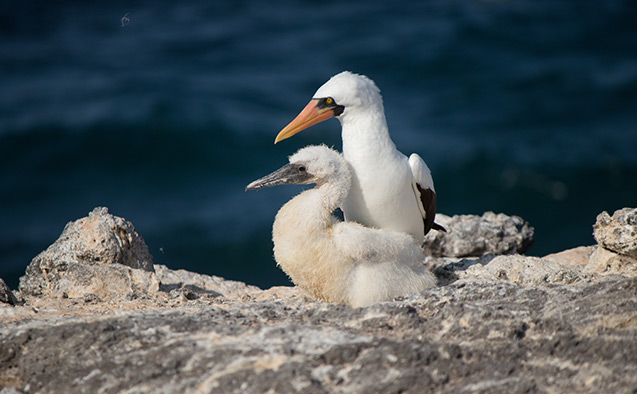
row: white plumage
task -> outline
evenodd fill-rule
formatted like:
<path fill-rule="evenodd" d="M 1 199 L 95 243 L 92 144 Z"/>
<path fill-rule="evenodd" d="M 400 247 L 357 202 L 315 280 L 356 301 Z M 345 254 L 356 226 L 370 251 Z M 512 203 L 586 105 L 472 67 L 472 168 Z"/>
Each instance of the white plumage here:
<path fill-rule="evenodd" d="M 400 232 L 369 228 L 356 223 L 339 221 L 332 213 L 348 195 L 352 178 L 349 166 L 339 153 L 324 146 L 310 146 L 300 150 L 289 158 L 289 164 L 247 186 L 246 191 L 282 184 L 316 184 L 315 188 L 303 192 L 284 205 L 277 213 L 273 227 L 274 256 L 278 264 L 289 276 L 295 284 L 309 292 L 319 299 L 331 302 L 341 302 L 356 306 L 363 306 L 392 299 L 397 296 L 413 293 L 434 286 L 435 278 L 424 266 L 424 256 L 419 246 L 411 236 Z"/>
<path fill-rule="evenodd" d="M 318 89 L 310 102 L 298 116 L 278 134 L 275 143 L 287 138 L 315 124 L 336 116 L 342 124 L 343 155 L 352 167 L 352 187 L 342 206 L 346 221 L 353 221 L 372 227 L 405 232 L 421 243 L 429 229 L 445 230 L 434 222 L 437 199 L 431 173 L 423 159 L 415 153 L 408 158 L 397 150 L 389 135 L 380 91 L 372 80 L 364 76 L 346 71 L 336 75 Z"/>

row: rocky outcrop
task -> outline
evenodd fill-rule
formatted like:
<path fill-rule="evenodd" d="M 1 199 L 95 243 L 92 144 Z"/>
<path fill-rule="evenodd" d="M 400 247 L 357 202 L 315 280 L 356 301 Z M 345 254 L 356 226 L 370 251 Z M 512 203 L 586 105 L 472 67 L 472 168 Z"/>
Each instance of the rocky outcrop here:
<path fill-rule="evenodd" d="M 637 208 L 624 208 L 613 213 L 612 217 L 606 212 L 599 214 L 596 221 L 593 234 L 598 244 L 605 249 L 618 254 L 632 258 L 637 258 Z"/>
<path fill-rule="evenodd" d="M 67 224 L 59 238 L 48 248 L 33 259 L 20 281 L 20 295 L 39 308 L 64 308 L 70 305 L 75 310 L 101 310 L 123 306 L 127 308 L 180 305 L 181 301 L 196 299 L 208 300 L 218 297 L 228 300 L 239 300 L 260 295 L 264 292 L 256 287 L 214 276 L 201 275 L 183 270 L 171 270 L 164 266 L 152 264 L 152 258 L 144 241 L 129 221 L 110 214 L 106 208 L 95 208 L 88 216 Z"/>
<path fill-rule="evenodd" d="M 227 393 L 304 392 L 312 393 L 439 392 L 540 392 L 629 393 L 637 384 L 637 280 L 630 265 L 615 265 L 612 270 L 593 269 L 599 252 L 630 258 L 598 246 L 574 249 L 542 258 L 517 255 L 486 254 L 480 257 L 429 257 L 426 262 L 438 277 L 440 286 L 407 297 L 362 308 L 317 302 L 296 287 L 280 287 L 264 290 L 238 282 L 155 265 L 152 270 L 131 267 L 120 260 L 127 243 L 118 244 L 107 254 L 98 246 L 88 255 L 110 258 L 84 258 L 79 245 L 113 244 L 88 242 L 94 229 L 118 229 L 104 224 L 123 221 L 100 209 L 98 214 L 73 223 L 85 225 L 81 237 L 64 235 L 31 263 L 17 295 L 25 302 L 16 306 L 0 303 L 0 387 L 6 392 L 216 392 Z"/>
<path fill-rule="evenodd" d="M 518 255 L 504 256 L 497 256 L 490 254 L 480 258 L 464 259 L 430 259 L 432 271 L 438 276 L 440 286 L 452 283 L 460 279 L 473 281 L 498 282 L 503 281 L 525 286 L 536 286 L 550 284 L 574 284 L 587 278 L 580 270 L 569 267 L 553 261 L 536 257 Z"/>
<path fill-rule="evenodd" d="M 289 392 L 327 393 L 422 392 L 568 392 L 611 393 L 631 392 L 637 384 L 637 347 L 636 278 L 608 278 L 594 283 L 532 287 L 503 282 L 458 281 L 451 285 L 426 291 L 422 295 L 357 309 L 343 305 L 291 299 L 274 299 L 259 301 L 228 301 L 220 298 L 187 300 L 180 307 L 119 310 L 82 316 L 42 311 L 28 319 L 3 324 L 0 328 L 0 386 L 15 387 L 31 392 L 65 393 L 74 392 L 209 392 L 236 393 Z"/>
<path fill-rule="evenodd" d="M 607 275 L 620 275 L 630 277 L 637 277 L 637 209 L 625 208 L 613 213 L 612 218 L 608 213 L 604 212 L 598 215 L 594 228 L 594 236 L 599 245 L 575 248 L 558 253 L 545 256 L 545 260 L 560 263 L 581 271 L 583 276 L 595 277 Z"/>
<path fill-rule="evenodd" d="M 481 256 L 488 254 L 500 254 L 523 253 L 527 251 L 533 243 L 534 229 L 520 217 L 486 212 L 482 216 L 472 215 L 458 215 L 451 217 L 441 214 L 436 215 L 436 221 L 441 225 L 446 228 L 447 232 L 433 231 L 426 236 L 423 246 L 423 251 L 432 256 L 460 257 Z"/>
<path fill-rule="evenodd" d="M 109 214 L 107 208 L 96 208 L 86 217 L 67 224 L 57 241 L 33 259 L 25 274 L 20 280 L 20 291 L 26 296 L 51 297 L 81 297 L 87 294 L 94 294 L 102 298 L 124 297 L 131 293 L 147 293 L 155 291 L 159 284 L 154 276 L 153 259 L 143 239 L 135 230 L 133 225 L 124 219 Z"/>
<path fill-rule="evenodd" d="M 0 303 L 8 304 L 11 305 L 15 305 L 17 304 L 17 300 L 16 298 L 10 289 L 2 279 L 0 277 Z"/>

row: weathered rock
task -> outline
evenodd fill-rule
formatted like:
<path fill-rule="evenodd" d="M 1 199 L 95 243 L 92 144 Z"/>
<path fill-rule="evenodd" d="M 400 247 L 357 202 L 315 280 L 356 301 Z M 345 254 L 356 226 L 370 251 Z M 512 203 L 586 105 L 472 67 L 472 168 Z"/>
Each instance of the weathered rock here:
<path fill-rule="evenodd" d="M 598 246 L 594 247 L 587 264 L 582 270 L 586 273 L 596 275 L 620 274 L 624 276 L 637 276 L 637 259 L 624 255 L 615 253 L 602 247 Z"/>
<path fill-rule="evenodd" d="M 89 216 L 67 224 L 59 238 L 47 249 L 34 258 L 27 268 L 26 275 L 20 279 L 20 291 L 26 296 L 81 297 L 91 292 L 104 298 L 113 295 L 123 296 L 131 292 L 139 292 L 146 293 L 156 291 L 159 284 L 154 275 L 153 260 L 143 239 L 135 230 L 133 225 L 124 219 L 109 214 L 107 208 L 95 208 Z"/>
<path fill-rule="evenodd" d="M 284 300 L 239 302 L 231 301 L 205 303 L 195 300 L 180 308 L 157 308 L 129 311 L 117 310 L 103 314 L 84 316 L 50 315 L 11 322 L 0 326 L 0 386 L 33 392 L 62 393 L 87 392 L 207 392 L 236 393 L 289 392 L 319 393 L 426 392 L 538 392 L 629 393 L 637 386 L 637 279 L 609 277 L 599 282 L 574 285 L 520 286 L 505 281 L 485 283 L 461 280 L 449 286 L 426 290 L 422 295 L 356 309 L 344 305 Z"/>
<path fill-rule="evenodd" d="M 213 276 L 202 275 L 183 270 L 173 271 L 162 265 L 152 265 L 152 258 L 143 239 L 135 230 L 133 225 L 124 219 L 109 214 L 107 208 L 95 208 L 88 216 L 68 224 L 59 238 L 46 250 L 35 257 L 20 280 L 20 292 L 28 297 L 65 299 L 83 299 L 92 302 L 128 301 L 144 298 L 146 305 L 164 305 L 168 300 L 174 305 L 174 297 L 195 298 L 201 296 L 207 298 L 221 296 L 227 299 L 238 300 L 262 293 L 259 288 Z"/>
<path fill-rule="evenodd" d="M 16 305 L 18 301 L 10 289 L 6 284 L 2 278 L 0 278 L 0 303 L 2 303 L 12 305 Z"/>
<path fill-rule="evenodd" d="M 606 212 L 599 214 L 594 225 L 594 236 L 599 245 L 575 248 L 558 253 L 545 256 L 546 260 L 561 263 L 579 269 L 585 275 L 592 277 L 617 274 L 630 277 L 637 276 L 637 208 L 625 208 L 614 212 L 612 217 Z"/>
<path fill-rule="evenodd" d="M 597 216 L 593 234 L 599 245 L 606 249 L 619 254 L 634 258 L 637 258 L 637 208 L 624 208 L 613 212 L 612 218 L 607 212 L 603 212 Z"/>
<path fill-rule="evenodd" d="M 582 246 L 547 255 L 542 258 L 570 267 L 577 269 L 582 269 L 582 267 L 588 264 L 590 257 L 594 250 L 595 250 L 596 246 Z"/>
<path fill-rule="evenodd" d="M 36 257 L 27 270 L 27 274 L 20 279 L 20 292 L 25 296 L 64 298 L 79 298 L 84 297 L 88 294 L 94 294 L 105 299 L 116 299 L 124 297 L 132 293 L 150 294 L 156 292 L 159 288 L 159 283 L 154 273 L 138 269 L 134 269 L 120 264 L 100 265 L 87 265 L 74 261 L 52 260 Z"/>
<path fill-rule="evenodd" d="M 533 242 L 534 229 L 525 221 L 519 217 L 487 212 L 481 216 L 473 215 L 458 215 L 451 217 L 440 214 L 436 215 L 436 221 L 447 229 L 447 233 L 432 230 L 426 237 L 423 248 L 428 255 L 435 256 L 457 257 L 480 256 L 491 254 L 500 254 L 523 253 L 529 249 Z"/>
<path fill-rule="evenodd" d="M 632 277 L 637 276 L 637 260 L 628 256 L 615 253 L 598 245 L 593 246 L 580 247 L 545 256 L 543 259 L 549 261 L 561 264 L 581 272 L 581 276 L 594 277 L 618 274 L 623 276 Z"/>
<path fill-rule="evenodd" d="M 430 257 L 426 260 L 443 285 L 414 295 L 362 308 L 317 302 L 298 288 L 278 287 L 264 291 L 243 283 L 155 265 L 152 272 L 84 257 L 81 252 L 50 253 L 51 258 L 35 258 L 22 281 L 26 305 L 0 308 L 0 387 L 6 392 L 210 392 L 235 393 L 288 392 L 320 393 L 425 392 L 455 393 L 460 392 L 633 392 L 637 384 L 637 284 L 629 258 L 596 246 L 540 258 L 516 255 L 498 256 L 491 254 L 476 258 Z M 83 245 L 63 235 L 55 248 L 64 251 L 75 250 Z M 490 218 L 477 226 L 487 228 L 496 221 Z M 500 243 L 497 250 L 508 250 L 509 241 Z M 99 245 L 89 255 L 102 256 Z M 82 236 L 91 238 L 88 228 Z"/>
<path fill-rule="evenodd" d="M 259 287 L 248 285 L 242 282 L 227 280 L 221 277 L 204 275 L 184 270 L 172 270 L 162 265 L 154 265 L 157 278 L 161 282 L 159 290 L 164 292 L 179 291 L 185 294 L 189 292 L 195 294 L 200 294 L 216 297 L 222 297 L 232 300 L 240 300 L 259 295 L 262 291 Z"/>
<path fill-rule="evenodd" d="M 517 255 L 503 256 L 486 255 L 478 259 L 465 259 L 450 262 L 445 265 L 434 268 L 434 272 L 440 278 L 444 278 L 443 284 L 452 282 L 459 279 L 484 282 L 495 281 L 505 281 L 526 286 L 535 286 L 549 284 L 572 284 L 586 278 L 580 271 L 549 260 L 533 257 Z"/>

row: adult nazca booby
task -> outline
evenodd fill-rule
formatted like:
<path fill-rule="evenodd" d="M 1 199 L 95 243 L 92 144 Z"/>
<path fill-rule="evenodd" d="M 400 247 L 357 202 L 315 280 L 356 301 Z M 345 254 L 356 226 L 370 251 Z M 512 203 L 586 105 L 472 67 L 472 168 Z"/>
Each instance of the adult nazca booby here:
<path fill-rule="evenodd" d="M 274 257 L 278 264 L 288 275 L 294 283 L 322 301 L 346 303 L 356 307 L 389 300 L 434 286 L 435 278 L 424 266 L 424 256 L 420 247 L 409 234 L 395 231 L 369 228 L 357 223 L 341 221 L 331 214 L 345 199 L 350 189 L 352 177 L 349 166 L 339 153 L 323 145 L 303 148 L 289 158 L 289 163 L 278 170 L 249 184 L 245 190 L 250 190 L 284 184 L 316 184 L 315 188 L 303 192 L 288 202 L 278 211 L 273 226 Z"/>
<path fill-rule="evenodd" d="M 335 117 L 342 123 L 342 148 L 344 157 L 350 164 L 353 170 L 352 187 L 341 208 L 347 221 L 353 221 L 372 227 L 405 232 L 413 236 L 418 242 L 422 242 L 426 234 L 432 229 L 446 231 L 443 227 L 434 222 L 437 198 L 430 170 L 422 158 L 414 152 L 409 158 L 398 151 L 389 134 L 380 90 L 369 77 L 345 71 L 334 76 L 317 90 L 310 102 L 292 122 L 282 129 L 275 139 L 275 143 L 290 137 L 303 130 L 322 121 Z"/>

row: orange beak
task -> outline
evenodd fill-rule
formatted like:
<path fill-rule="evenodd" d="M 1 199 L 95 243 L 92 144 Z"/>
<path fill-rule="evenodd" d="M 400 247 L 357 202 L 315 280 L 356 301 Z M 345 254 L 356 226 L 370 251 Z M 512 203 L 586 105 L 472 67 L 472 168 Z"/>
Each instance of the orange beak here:
<path fill-rule="evenodd" d="M 301 131 L 321 122 L 336 116 L 336 112 L 334 111 L 334 107 L 319 108 L 319 99 L 312 99 L 304 109 L 300 112 L 298 116 L 283 129 L 279 133 L 276 137 L 275 144 L 282 140 L 289 138 Z"/>

